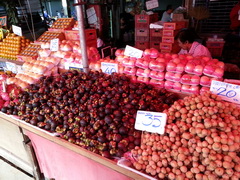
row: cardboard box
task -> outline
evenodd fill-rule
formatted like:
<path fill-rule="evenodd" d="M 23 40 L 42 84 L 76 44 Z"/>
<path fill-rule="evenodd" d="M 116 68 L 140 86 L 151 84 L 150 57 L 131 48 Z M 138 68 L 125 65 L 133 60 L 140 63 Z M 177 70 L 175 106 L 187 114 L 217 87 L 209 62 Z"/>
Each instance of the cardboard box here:
<path fill-rule="evenodd" d="M 177 30 L 163 30 L 163 36 L 166 37 L 175 37 L 179 31 Z"/>
<path fill-rule="evenodd" d="M 162 41 L 162 37 L 150 37 L 150 42 L 161 42 Z"/>
<path fill-rule="evenodd" d="M 151 23 L 158 21 L 158 15 L 159 14 L 155 13 L 151 15 L 143 14 L 135 15 L 135 25 L 140 24 L 138 23 L 148 25 Z M 149 28 L 148 26 L 147 28 Z"/>
<path fill-rule="evenodd" d="M 160 50 L 160 42 L 150 42 L 150 47 L 148 48 L 154 48 L 158 50 Z"/>
<path fill-rule="evenodd" d="M 162 43 L 174 43 L 174 37 L 163 36 L 162 39 Z"/>
<path fill-rule="evenodd" d="M 144 36 L 148 37 L 149 35 L 149 29 L 135 29 L 135 36 Z"/>
<path fill-rule="evenodd" d="M 135 48 L 142 50 L 144 50 L 148 48 L 149 48 L 149 42 L 143 42 L 135 41 Z"/>
<path fill-rule="evenodd" d="M 149 36 L 135 36 L 135 41 L 146 42 L 150 41 L 149 40 Z"/>
<path fill-rule="evenodd" d="M 164 25 L 163 29 L 166 30 L 179 30 L 187 27 L 188 25 L 188 21 L 173 21 L 171 22 L 165 22 Z"/>
<path fill-rule="evenodd" d="M 66 30 L 64 31 L 65 37 L 65 39 L 68 40 L 79 40 L 79 31 L 77 30 Z M 86 41 L 97 40 L 97 38 L 96 29 L 85 29 L 85 37 Z"/>
<path fill-rule="evenodd" d="M 161 53 L 171 53 L 171 51 L 169 50 L 161 50 Z"/>
<path fill-rule="evenodd" d="M 162 37 L 163 35 L 163 29 L 150 29 L 150 37 Z"/>
<path fill-rule="evenodd" d="M 164 25 L 163 29 L 166 30 L 175 30 L 176 28 L 176 23 L 174 22 L 164 22 L 164 23 L 163 27 Z"/>
<path fill-rule="evenodd" d="M 175 30 L 180 30 L 184 28 L 187 28 L 189 23 L 189 20 L 185 20 L 181 21 L 175 21 L 177 22 L 173 21 L 176 23 L 176 27 Z"/>
<path fill-rule="evenodd" d="M 171 51 L 172 49 L 173 44 L 171 43 L 160 43 L 160 49 L 163 50 Z"/>

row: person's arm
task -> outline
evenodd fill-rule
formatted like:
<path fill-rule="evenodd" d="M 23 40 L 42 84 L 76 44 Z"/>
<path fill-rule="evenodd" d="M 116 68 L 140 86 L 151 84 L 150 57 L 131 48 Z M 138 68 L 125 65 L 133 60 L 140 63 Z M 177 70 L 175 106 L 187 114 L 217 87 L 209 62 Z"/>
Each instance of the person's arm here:
<path fill-rule="evenodd" d="M 187 54 L 187 51 L 182 49 L 181 49 L 178 54 L 180 55 L 183 54 Z"/>

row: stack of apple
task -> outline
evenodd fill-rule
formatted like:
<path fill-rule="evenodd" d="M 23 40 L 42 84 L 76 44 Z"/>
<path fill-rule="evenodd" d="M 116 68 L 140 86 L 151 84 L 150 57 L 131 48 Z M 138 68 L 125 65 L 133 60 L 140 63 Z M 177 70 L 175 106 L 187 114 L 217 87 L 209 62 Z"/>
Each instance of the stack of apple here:
<path fill-rule="evenodd" d="M 222 79 L 224 72 L 224 63 L 215 59 L 211 59 L 207 57 L 193 57 L 189 55 L 180 55 L 167 53 L 163 54 L 158 52 L 158 50 L 153 48 L 144 50 L 142 58 L 135 58 L 124 55 L 124 49 L 118 49 L 115 54 L 116 55 L 116 59 L 120 64 L 124 66 L 123 73 L 130 75 L 133 77 L 136 76 L 137 81 L 139 81 L 147 83 L 152 84 L 158 87 L 181 92 L 188 93 L 198 94 L 204 91 L 208 91 L 212 80 L 218 80 L 222 81 Z"/>
<path fill-rule="evenodd" d="M 55 52 L 51 52 L 50 49 L 50 44 L 49 42 L 43 43 L 41 44 L 42 50 L 39 51 L 39 56 L 42 58 L 48 57 L 57 58 L 61 58 L 61 60 L 59 66 L 64 69 L 66 63 L 80 64 L 81 66 L 82 62 L 82 53 L 79 41 L 67 40 L 61 40 L 59 44 L 59 50 Z M 89 62 L 95 62 L 100 59 L 100 55 L 98 51 L 95 47 L 87 47 L 87 54 Z"/>
<path fill-rule="evenodd" d="M 8 78 L 7 80 L 7 84 L 14 84 L 24 90 L 26 88 L 31 84 L 35 84 L 41 77 L 46 76 L 55 75 L 58 73 L 58 69 L 57 65 L 59 64 L 60 60 L 60 58 L 42 57 L 41 59 L 39 56 L 37 60 L 33 60 L 26 62 L 22 65 L 23 71 L 24 72 L 20 72 L 14 77 Z"/>

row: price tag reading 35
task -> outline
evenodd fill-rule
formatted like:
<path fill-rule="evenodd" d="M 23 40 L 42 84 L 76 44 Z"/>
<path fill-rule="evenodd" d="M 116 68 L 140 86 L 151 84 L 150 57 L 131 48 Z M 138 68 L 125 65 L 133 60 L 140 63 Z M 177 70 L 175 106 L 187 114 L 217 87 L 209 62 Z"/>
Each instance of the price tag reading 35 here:
<path fill-rule="evenodd" d="M 167 117 L 168 116 L 164 113 L 155 112 L 145 111 L 140 111 L 140 109 L 137 113 L 135 125 L 135 129 L 149 132 L 161 134 L 165 134 L 164 133 Z"/>
<path fill-rule="evenodd" d="M 228 83 L 217 81 L 213 80 L 211 84 L 210 90 L 213 94 L 217 94 L 219 96 L 224 100 L 235 103 L 240 104 L 240 86 Z"/>
<path fill-rule="evenodd" d="M 143 51 L 136 48 L 132 47 L 128 45 L 127 45 L 124 51 L 124 55 L 131 57 L 140 58 L 142 57 Z"/>
<path fill-rule="evenodd" d="M 111 74 L 115 72 L 117 73 L 118 71 L 118 64 L 116 63 L 111 63 L 101 62 L 101 69 L 104 73 L 109 74 Z"/>

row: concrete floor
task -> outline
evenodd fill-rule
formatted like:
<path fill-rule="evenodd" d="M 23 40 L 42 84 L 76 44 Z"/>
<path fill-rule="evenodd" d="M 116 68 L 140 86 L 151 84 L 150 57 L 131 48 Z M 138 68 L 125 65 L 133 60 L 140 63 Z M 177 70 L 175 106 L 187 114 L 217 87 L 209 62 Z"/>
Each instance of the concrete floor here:
<path fill-rule="evenodd" d="M 31 180 L 35 179 L 31 177 L 14 167 L 12 166 L 6 162 L 4 160 L 0 159 L 0 180 Z"/>

